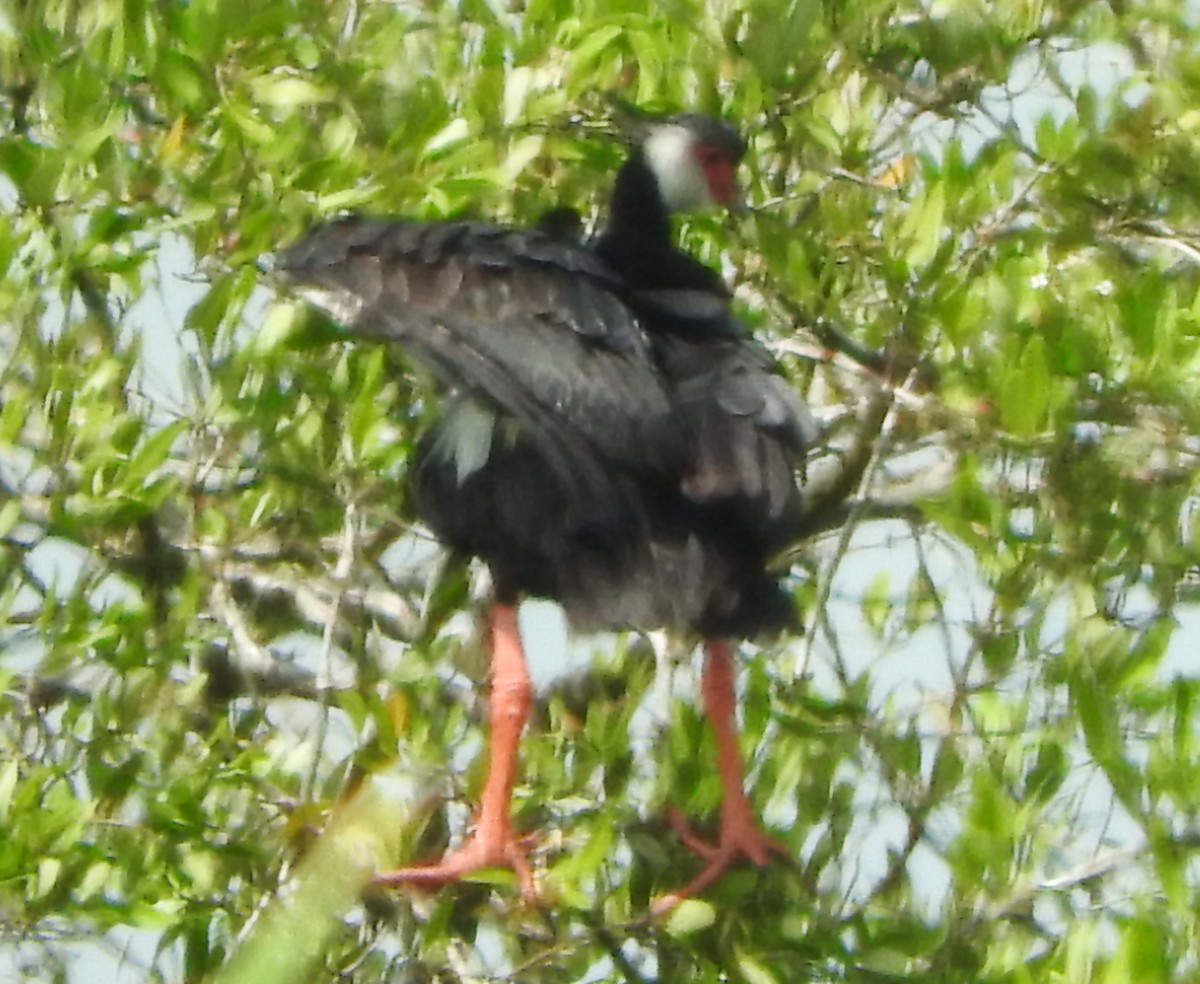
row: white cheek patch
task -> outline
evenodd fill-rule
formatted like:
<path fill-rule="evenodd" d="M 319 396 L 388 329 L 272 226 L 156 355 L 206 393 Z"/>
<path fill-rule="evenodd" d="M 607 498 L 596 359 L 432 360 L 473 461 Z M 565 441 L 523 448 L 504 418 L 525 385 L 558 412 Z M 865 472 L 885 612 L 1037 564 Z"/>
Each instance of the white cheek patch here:
<path fill-rule="evenodd" d="M 669 212 L 678 213 L 691 211 L 714 204 L 705 172 L 694 155 L 695 137 L 687 128 L 679 125 L 668 125 L 655 128 L 642 146 L 648 164 L 657 181 L 661 197 Z"/>

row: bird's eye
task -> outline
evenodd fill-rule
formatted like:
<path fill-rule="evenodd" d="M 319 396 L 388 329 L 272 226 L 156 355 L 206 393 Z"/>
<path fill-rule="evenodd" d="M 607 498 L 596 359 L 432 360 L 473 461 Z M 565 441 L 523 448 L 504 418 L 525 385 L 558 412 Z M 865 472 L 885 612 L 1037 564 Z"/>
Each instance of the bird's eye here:
<path fill-rule="evenodd" d="M 717 164 L 724 160 L 724 156 L 718 148 L 708 145 L 700 145 L 696 151 L 696 157 L 702 165 L 707 166 Z"/>

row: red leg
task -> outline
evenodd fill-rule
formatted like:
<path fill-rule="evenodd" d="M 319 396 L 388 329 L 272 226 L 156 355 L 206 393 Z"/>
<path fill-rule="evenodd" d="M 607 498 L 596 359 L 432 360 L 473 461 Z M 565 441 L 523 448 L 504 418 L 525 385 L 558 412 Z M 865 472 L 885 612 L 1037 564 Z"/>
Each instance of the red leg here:
<path fill-rule="evenodd" d="M 490 746 L 488 770 L 474 832 L 463 845 L 445 855 L 439 862 L 381 873 L 374 878 L 376 884 L 391 886 L 410 884 L 436 886 L 451 882 L 482 868 L 509 867 L 518 875 L 524 898 L 536 901 L 537 892 L 531 867 L 525 853 L 528 838 L 515 838 L 510 821 L 510 803 L 517 772 L 517 755 L 520 737 L 530 712 L 532 701 L 532 687 L 520 638 L 516 606 L 495 604 L 490 613 L 492 660 L 490 700 Z"/>
<path fill-rule="evenodd" d="M 712 846 L 698 838 L 678 809 L 669 811 L 669 819 L 686 845 L 709 863 L 686 887 L 657 899 L 652 909 L 657 915 L 667 912 L 684 899 L 698 894 L 718 879 L 738 858 L 745 857 L 760 868 L 768 863 L 772 854 L 789 855 L 786 847 L 763 832 L 743 789 L 744 777 L 738 749 L 735 716 L 736 705 L 732 648 L 728 642 L 710 640 L 706 645 L 706 662 L 702 684 L 703 703 L 716 743 L 716 762 L 723 789 L 718 842 Z"/>

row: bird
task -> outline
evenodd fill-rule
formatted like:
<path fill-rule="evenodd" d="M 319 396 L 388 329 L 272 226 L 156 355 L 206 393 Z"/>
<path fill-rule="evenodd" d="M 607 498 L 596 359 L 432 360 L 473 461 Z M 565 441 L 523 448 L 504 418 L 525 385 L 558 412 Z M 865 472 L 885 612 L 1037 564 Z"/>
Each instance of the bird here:
<path fill-rule="evenodd" d="M 606 223 L 594 242 L 582 241 L 578 213 L 562 206 L 528 229 L 461 219 L 435 222 L 350 215 L 317 226 L 275 258 L 289 288 L 322 309 L 352 334 L 400 344 L 441 383 L 444 393 L 437 418 L 417 442 L 408 469 L 417 514 L 447 549 L 486 562 L 493 582 L 488 618 L 491 654 L 489 762 L 472 833 L 438 861 L 377 874 L 376 884 L 441 886 L 482 868 L 509 867 L 516 873 L 524 898 L 539 899 L 526 838 L 514 832 L 509 813 L 520 739 L 534 699 L 516 615 L 522 597 L 557 600 L 575 631 L 669 629 L 703 640 L 702 704 L 714 734 L 723 795 L 717 843 L 703 843 L 675 810 L 670 822 L 705 863 L 693 880 L 654 903 L 659 913 L 702 891 L 742 858 L 761 866 L 786 849 L 762 830 L 744 789 L 735 722 L 735 639 L 777 635 L 796 626 L 796 609 L 771 561 L 801 534 L 804 504 L 797 473 L 820 430 L 816 418 L 732 310 L 730 292 L 720 275 L 676 245 L 672 216 L 712 206 L 735 207 L 739 192 L 735 173 L 747 147 L 737 130 L 724 120 L 697 113 L 654 115 L 626 107 L 620 121 L 630 148 L 615 180 Z"/>

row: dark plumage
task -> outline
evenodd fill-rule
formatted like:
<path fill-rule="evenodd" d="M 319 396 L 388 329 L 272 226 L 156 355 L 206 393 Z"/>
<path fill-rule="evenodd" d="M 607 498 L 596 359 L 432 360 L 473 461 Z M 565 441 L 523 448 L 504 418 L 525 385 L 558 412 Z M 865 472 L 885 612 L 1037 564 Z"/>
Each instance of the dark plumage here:
<path fill-rule="evenodd" d="M 576 628 L 669 628 L 695 631 L 708 639 L 779 632 L 794 622 L 793 607 L 768 564 L 798 533 L 802 504 L 793 472 L 817 430 L 805 406 L 730 311 L 728 291 L 717 275 L 672 242 L 670 212 L 732 197 L 733 172 L 745 148 L 736 132 L 720 121 L 689 115 L 639 120 L 631 154 L 617 179 L 608 226 L 593 248 L 577 242 L 579 216 L 566 208 L 549 213 L 535 229 L 522 231 L 469 222 L 428 223 L 347 218 L 318 229 L 279 256 L 279 266 L 295 283 L 322 291 L 321 304 L 354 333 L 400 342 L 451 390 L 439 419 L 420 441 L 410 467 L 418 512 L 445 545 L 488 562 L 495 580 L 492 766 L 476 837 L 438 865 L 401 871 L 391 880 L 441 882 L 485 864 L 510 863 L 532 892 L 532 876 L 506 820 L 516 742 L 531 698 L 512 607 L 524 593 L 557 599 Z M 735 756 L 729 765 L 729 646 L 710 642 L 706 700 L 724 757 L 720 767 L 736 817 L 710 865 L 684 894 L 701 889 L 742 852 L 761 864 L 771 845 L 752 822 Z"/>

